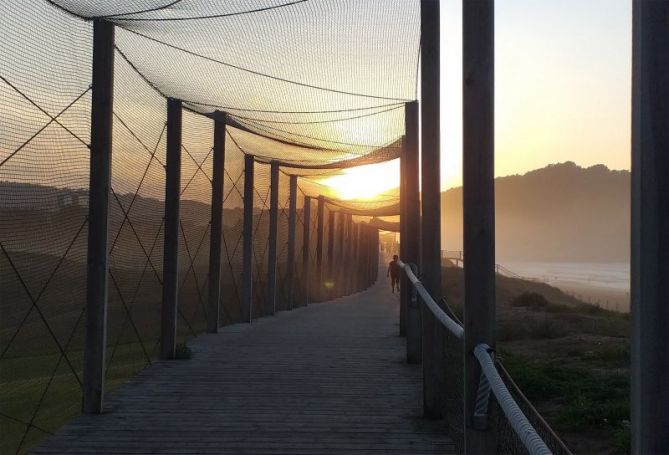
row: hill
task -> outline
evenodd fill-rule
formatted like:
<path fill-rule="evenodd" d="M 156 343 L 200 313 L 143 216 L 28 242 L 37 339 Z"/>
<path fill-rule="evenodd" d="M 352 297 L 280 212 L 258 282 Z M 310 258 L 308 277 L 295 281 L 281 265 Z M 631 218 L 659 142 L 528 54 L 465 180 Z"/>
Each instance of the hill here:
<path fill-rule="evenodd" d="M 498 261 L 536 261 L 601 262 L 628 261 L 630 244 L 630 172 L 610 170 L 602 164 L 585 168 L 570 162 L 552 165 L 520 175 L 496 178 L 496 244 Z M 462 250 L 462 187 L 457 187 L 442 193 L 442 249 Z"/>

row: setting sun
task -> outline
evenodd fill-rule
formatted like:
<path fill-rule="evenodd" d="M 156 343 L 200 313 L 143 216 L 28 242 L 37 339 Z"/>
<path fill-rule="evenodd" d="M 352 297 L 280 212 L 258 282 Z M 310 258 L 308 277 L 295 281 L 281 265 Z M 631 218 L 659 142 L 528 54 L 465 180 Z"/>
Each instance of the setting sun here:
<path fill-rule="evenodd" d="M 398 159 L 387 162 L 374 164 L 352 168 L 344 169 L 341 174 L 322 179 L 319 183 L 329 186 L 339 198 L 344 200 L 359 199 L 372 199 L 390 190 L 399 186 L 399 161 Z"/>

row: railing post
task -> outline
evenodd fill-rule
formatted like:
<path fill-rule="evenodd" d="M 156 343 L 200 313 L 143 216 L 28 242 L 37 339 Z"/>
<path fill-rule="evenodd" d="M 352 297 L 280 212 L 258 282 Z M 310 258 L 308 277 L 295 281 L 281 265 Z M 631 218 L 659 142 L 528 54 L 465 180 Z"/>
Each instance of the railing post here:
<path fill-rule="evenodd" d="M 441 276 L 441 205 L 440 182 L 440 10 L 438 0 L 421 0 L 421 88 L 422 149 L 421 162 L 422 188 L 422 229 L 421 234 L 422 254 L 421 275 L 426 289 L 440 304 L 442 295 Z M 423 348 L 424 415 L 430 418 L 442 418 L 445 399 L 445 383 L 444 340 L 443 330 L 429 310 L 422 309 Z"/>
<path fill-rule="evenodd" d="M 417 102 L 410 102 L 405 105 L 405 136 L 401 159 L 403 162 L 404 174 L 401 191 L 404 195 L 404 205 L 400 220 L 402 225 L 401 244 L 404 248 L 402 260 L 407 263 L 417 265 L 419 261 L 420 236 L 419 155 L 419 106 Z M 408 363 L 420 363 L 422 354 L 421 345 L 421 310 L 411 286 L 405 274 L 402 274 L 403 278 L 401 291 L 407 302 L 406 316 L 407 358 Z"/>
<path fill-rule="evenodd" d="M 354 261 L 354 242 L 355 240 L 353 228 L 354 230 L 352 215 L 348 213 L 347 218 L 347 230 L 346 249 L 345 266 L 346 274 L 345 272 L 347 294 L 351 294 L 355 291 L 353 284 L 353 277 L 350 271 L 353 265 Z"/>
<path fill-rule="evenodd" d="M 346 223 L 346 214 L 340 211 L 338 212 L 339 224 L 337 235 L 336 262 L 337 262 L 333 275 L 335 279 L 336 292 L 337 296 L 341 296 L 345 294 L 346 288 L 344 280 L 345 272 L 345 243 L 344 243 Z"/>
<path fill-rule="evenodd" d="M 87 278 L 86 313 L 86 331 L 82 394 L 82 412 L 96 414 L 101 413 L 103 408 L 106 361 L 108 289 L 108 252 L 109 196 L 111 185 L 112 138 L 113 122 L 114 54 L 114 26 L 110 21 L 94 20 L 91 117 L 89 205 L 88 222 Z"/>
<path fill-rule="evenodd" d="M 325 287 L 324 292 L 328 299 L 332 299 L 334 292 L 333 284 L 334 282 L 334 251 L 335 229 L 336 229 L 335 222 L 335 212 L 331 210 L 328 213 L 328 237 L 327 260 L 327 268 L 326 277 L 324 281 Z"/>
<path fill-rule="evenodd" d="M 351 287 L 353 288 L 353 292 L 357 292 L 360 291 L 360 282 L 358 276 L 358 263 L 360 255 L 360 223 L 353 223 L 353 235 L 351 241 L 351 264 L 350 268 L 351 280 Z"/>
<path fill-rule="evenodd" d="M 379 272 L 380 252 L 380 230 L 375 228 L 373 232 L 374 236 L 372 256 L 373 261 L 372 268 L 372 278 L 371 282 L 372 284 L 376 282 L 378 277 Z"/>
<path fill-rule="evenodd" d="M 400 157 L 400 235 L 399 256 L 402 261 L 410 262 L 407 256 L 406 249 L 407 245 L 406 222 L 408 221 L 406 196 L 406 146 L 406 130 Z M 406 274 L 402 273 L 400 277 L 400 288 L 399 335 L 406 336 L 407 313 L 410 291 Z M 405 123 L 406 121 L 406 107 L 405 109 Z"/>
<path fill-rule="evenodd" d="M 163 266 L 162 320 L 161 329 L 161 359 L 175 359 L 177 325 L 178 303 L 178 267 L 179 245 L 179 220 L 181 181 L 181 147 L 182 125 L 182 103 L 179 99 L 167 98 L 166 177 Z"/>
<path fill-rule="evenodd" d="M 366 289 L 367 285 L 367 276 L 368 242 L 368 232 L 366 224 L 361 224 L 360 255 L 360 270 L 359 274 L 361 278 L 361 289 Z"/>
<path fill-rule="evenodd" d="M 253 229 L 254 207 L 254 159 L 253 155 L 245 155 L 244 182 L 244 204 L 243 211 L 244 215 L 243 224 L 243 253 L 242 296 L 240 303 L 240 322 L 245 322 L 250 323 L 252 318 L 253 280 Z"/>
<path fill-rule="evenodd" d="M 297 175 L 291 175 L 289 183 L 289 205 L 288 226 L 287 279 L 289 288 L 288 293 L 288 309 L 292 309 L 294 305 L 294 295 L 295 287 L 294 283 L 295 277 L 295 247 L 296 229 L 297 207 Z"/>
<path fill-rule="evenodd" d="M 366 224 L 366 230 L 365 253 L 365 263 L 364 267 L 365 279 L 365 288 L 368 288 L 370 286 L 371 276 L 371 272 L 370 268 L 371 264 L 371 258 L 372 236 L 372 230 L 370 226 Z"/>
<path fill-rule="evenodd" d="M 310 255 L 311 211 L 311 197 L 305 195 L 304 199 L 303 218 L 303 233 L 302 256 L 302 274 L 301 279 L 303 284 L 304 298 L 303 304 L 307 306 L 311 299 L 312 285 L 312 275 L 310 272 Z"/>
<path fill-rule="evenodd" d="M 669 52 L 669 0 L 633 1 L 632 123 L 632 241 L 631 268 L 632 378 L 631 382 L 632 438 L 632 454 L 665 453 L 669 447 L 669 299 L 669 187 Z"/>
<path fill-rule="evenodd" d="M 357 271 L 356 276 L 356 280 L 358 291 L 364 290 L 364 283 L 365 279 L 364 274 L 364 267 L 365 245 L 365 231 L 363 223 L 358 223 L 357 251 L 357 256 L 356 267 Z"/>
<path fill-rule="evenodd" d="M 496 453 L 496 433 L 495 422 L 489 412 L 481 422 L 481 416 L 475 416 L 478 389 L 481 378 L 481 369 L 473 351 L 478 344 L 485 343 L 495 350 L 495 263 L 494 182 L 494 0 L 463 2 L 463 230 L 464 272 L 465 384 L 465 452 L 469 454 Z"/>
<path fill-rule="evenodd" d="M 269 236 L 268 259 L 267 282 L 267 293 L 265 305 L 266 307 L 265 314 L 272 315 L 276 312 L 276 286 L 277 264 L 277 245 L 278 223 L 278 202 L 279 180 L 279 167 L 278 163 L 273 161 L 271 165 L 270 198 L 269 217 Z"/>
<path fill-rule="evenodd" d="M 221 260 L 222 242 L 224 177 L 226 117 L 226 113 L 219 113 L 214 120 L 212 194 L 210 247 L 209 258 L 209 282 L 207 322 L 208 333 L 218 333 L 220 322 L 220 305 L 221 297 L 220 293 L 221 271 Z"/>
<path fill-rule="evenodd" d="M 322 195 L 318 197 L 317 214 L 317 231 L 316 270 L 316 279 L 314 285 L 315 293 L 314 293 L 318 301 L 322 301 L 323 265 L 323 252 L 324 218 L 324 198 Z"/>

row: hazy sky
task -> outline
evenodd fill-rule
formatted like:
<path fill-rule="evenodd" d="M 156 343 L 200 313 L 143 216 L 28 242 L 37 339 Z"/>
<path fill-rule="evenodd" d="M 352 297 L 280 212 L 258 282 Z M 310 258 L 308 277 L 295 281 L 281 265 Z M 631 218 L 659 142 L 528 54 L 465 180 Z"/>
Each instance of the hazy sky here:
<path fill-rule="evenodd" d="M 629 169 L 630 161 L 631 7 L 631 0 L 497 0 L 496 9 L 496 175 L 520 173 L 552 163 L 570 160 L 582 165 L 603 164 L 615 169 Z M 462 109 L 461 97 L 462 59 L 461 0 L 442 0 L 442 187 L 461 185 Z"/>

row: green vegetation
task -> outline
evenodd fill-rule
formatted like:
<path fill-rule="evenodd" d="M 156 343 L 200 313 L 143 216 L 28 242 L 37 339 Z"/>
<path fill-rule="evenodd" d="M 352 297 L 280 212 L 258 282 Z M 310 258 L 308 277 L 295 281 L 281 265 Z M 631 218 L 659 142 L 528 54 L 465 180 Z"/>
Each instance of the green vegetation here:
<path fill-rule="evenodd" d="M 628 361 L 629 351 L 618 349 L 603 349 L 595 353 L 574 353 L 568 358 L 558 356 L 551 358 L 536 358 L 525 355 L 515 355 L 507 351 L 502 351 L 501 356 L 503 362 L 523 392 L 540 409 L 552 409 L 545 417 L 549 419 L 558 433 L 567 435 L 589 433 L 605 435 L 616 443 L 609 452 L 628 453 L 630 411 L 629 406 L 629 379 L 627 370 L 620 368 L 620 364 Z"/>
<path fill-rule="evenodd" d="M 630 441 L 629 376 L 629 315 L 612 312 L 581 301 L 545 284 L 497 276 L 497 333 L 499 357 L 522 391 L 574 453 L 601 454 L 629 454 Z M 446 267 L 443 274 L 444 293 L 449 304 L 458 315 L 462 313 L 463 279 L 462 269 Z"/>
<path fill-rule="evenodd" d="M 71 369 L 58 352 L 40 355 L 6 358 L 2 360 L 0 371 L 0 402 L 2 406 L 0 412 L 5 415 L 0 418 L 0 432 L 2 436 L 0 444 L 0 454 L 16 453 L 19 443 L 24 439 L 19 453 L 24 453 L 80 412 L 81 392 L 79 383 Z M 148 364 L 138 342 L 118 345 L 113 359 L 108 367 L 106 379 L 106 390 L 109 392 L 143 369 Z M 83 350 L 69 350 L 68 357 L 78 377 L 81 378 L 81 366 L 83 362 Z M 26 433 L 25 422 L 32 422 L 34 426 Z M 21 421 L 12 420 L 8 416 Z"/>

